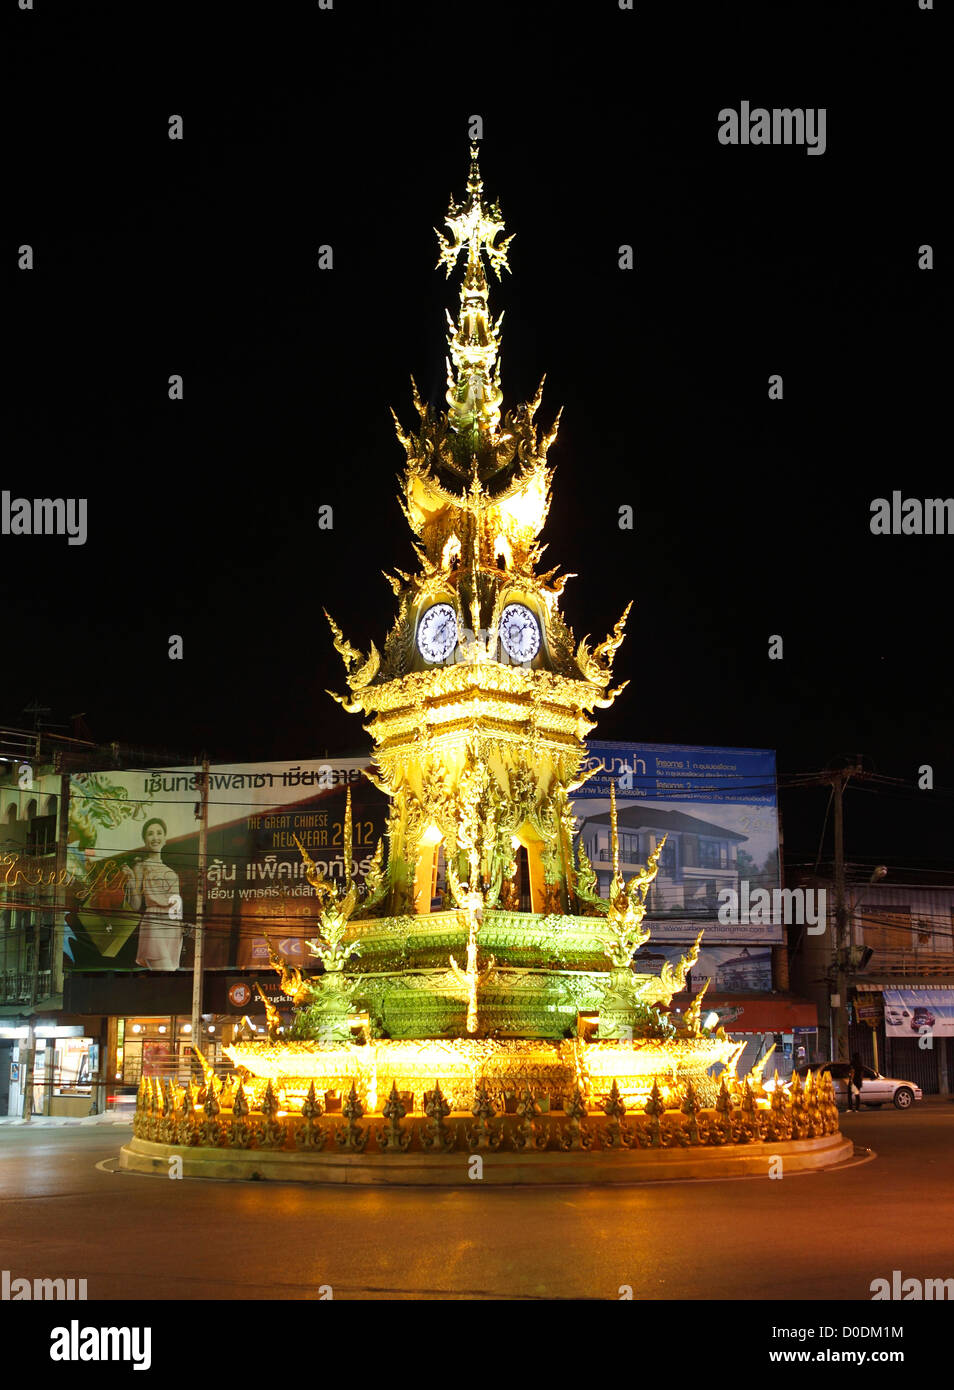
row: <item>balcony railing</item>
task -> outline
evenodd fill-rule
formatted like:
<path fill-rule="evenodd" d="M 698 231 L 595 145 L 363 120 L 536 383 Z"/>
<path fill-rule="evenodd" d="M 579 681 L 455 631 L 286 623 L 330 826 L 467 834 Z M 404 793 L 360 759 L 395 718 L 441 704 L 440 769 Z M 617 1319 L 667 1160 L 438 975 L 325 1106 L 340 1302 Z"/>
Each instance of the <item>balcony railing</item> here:
<path fill-rule="evenodd" d="M 875 948 L 865 973 L 892 974 L 903 976 L 954 976 L 954 952 L 932 952 L 910 948 Z"/>
<path fill-rule="evenodd" d="M 22 972 L 7 969 L 0 976 L 0 999 L 8 1003 L 30 1002 L 33 985 L 32 971 Z M 48 998 L 52 992 L 52 970 L 40 970 L 37 976 L 37 999 Z"/>

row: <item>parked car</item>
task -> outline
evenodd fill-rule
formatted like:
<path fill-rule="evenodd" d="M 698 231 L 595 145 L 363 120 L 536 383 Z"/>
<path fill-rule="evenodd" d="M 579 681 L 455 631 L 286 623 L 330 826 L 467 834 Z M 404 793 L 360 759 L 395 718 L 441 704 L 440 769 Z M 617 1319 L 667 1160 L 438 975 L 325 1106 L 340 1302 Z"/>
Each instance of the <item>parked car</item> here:
<path fill-rule="evenodd" d="M 864 1065 L 861 1093 L 861 1104 L 873 1108 L 879 1108 L 890 1101 L 899 1110 L 909 1109 L 914 1101 L 923 1099 L 922 1089 L 910 1081 L 887 1078 Z M 823 1062 L 797 1068 L 797 1074 L 804 1080 L 808 1072 L 831 1074 L 837 1106 L 847 1110 L 849 1102 L 849 1079 L 852 1068 L 850 1062 Z"/>

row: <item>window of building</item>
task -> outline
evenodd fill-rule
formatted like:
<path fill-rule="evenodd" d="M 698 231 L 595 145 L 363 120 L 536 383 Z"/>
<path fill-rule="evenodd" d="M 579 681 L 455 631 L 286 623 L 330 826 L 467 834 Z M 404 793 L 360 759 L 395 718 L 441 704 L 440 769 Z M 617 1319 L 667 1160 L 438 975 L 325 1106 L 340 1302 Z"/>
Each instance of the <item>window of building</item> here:
<path fill-rule="evenodd" d="M 714 839 L 699 838 L 699 866 L 717 868 L 726 866 L 727 858 L 725 842 Z"/>
<path fill-rule="evenodd" d="M 625 832 L 620 835 L 620 860 L 629 864 L 637 864 L 641 862 L 640 851 L 640 837 L 638 833 Z"/>
<path fill-rule="evenodd" d="M 51 853 L 55 850 L 56 842 L 56 815 L 36 816 L 30 821 L 29 826 L 26 845 L 27 853 L 39 856 Z"/>
<path fill-rule="evenodd" d="M 910 907 L 896 907 L 884 908 L 874 905 L 862 904 L 860 911 L 864 943 L 877 953 L 898 952 L 912 949 L 912 927 Z"/>

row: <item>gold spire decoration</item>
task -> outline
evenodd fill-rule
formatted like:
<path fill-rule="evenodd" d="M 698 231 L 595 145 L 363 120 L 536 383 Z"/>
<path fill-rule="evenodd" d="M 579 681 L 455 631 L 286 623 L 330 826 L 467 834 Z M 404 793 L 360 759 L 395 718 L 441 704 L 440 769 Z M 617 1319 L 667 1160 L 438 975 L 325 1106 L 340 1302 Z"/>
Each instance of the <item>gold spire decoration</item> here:
<path fill-rule="evenodd" d="M 488 286 L 482 260 L 482 253 L 499 279 L 501 269 L 510 270 L 507 258 L 511 236 L 495 244 L 505 226 L 498 203 L 485 203 L 478 161 L 478 145 L 470 145 L 471 160 L 466 201 L 458 207 L 452 196 L 445 221 L 452 235 L 450 240 L 436 230 L 440 247 L 437 267 L 444 266 L 448 278 L 465 249 L 467 258 L 460 294 L 460 309 L 456 328 L 448 312 L 450 358 L 447 363 L 447 399 L 450 427 L 476 447 L 480 434 L 494 435 L 499 422 L 502 397 L 499 364 L 499 336 L 503 314 L 491 325 L 488 306 Z"/>

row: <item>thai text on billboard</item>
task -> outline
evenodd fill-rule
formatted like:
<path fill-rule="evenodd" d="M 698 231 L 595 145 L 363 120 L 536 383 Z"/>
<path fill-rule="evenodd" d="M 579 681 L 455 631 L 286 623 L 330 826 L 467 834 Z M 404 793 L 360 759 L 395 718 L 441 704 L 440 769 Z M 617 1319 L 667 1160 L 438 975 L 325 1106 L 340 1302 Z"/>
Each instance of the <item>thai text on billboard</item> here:
<path fill-rule="evenodd" d="M 352 793 L 352 874 L 361 884 L 385 829 L 386 800 L 363 775 L 368 759 L 338 759 L 330 762 L 244 764 L 212 767 L 209 775 L 207 861 L 204 889 L 204 963 L 208 969 L 268 967 L 268 944 L 287 961 L 303 966 L 313 963 L 305 941 L 316 934 L 317 901 L 296 838 L 322 874 L 340 882 L 344 876 L 346 790 Z M 82 773 L 71 777 L 65 953 L 67 969 L 168 971 L 192 968 L 199 851 L 200 771 L 192 768 Z"/>

